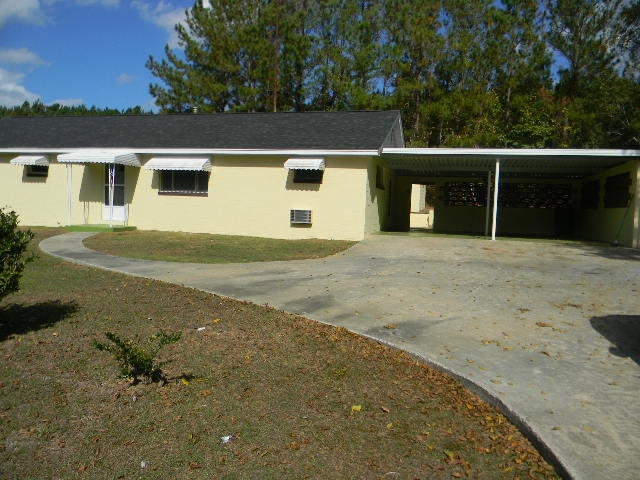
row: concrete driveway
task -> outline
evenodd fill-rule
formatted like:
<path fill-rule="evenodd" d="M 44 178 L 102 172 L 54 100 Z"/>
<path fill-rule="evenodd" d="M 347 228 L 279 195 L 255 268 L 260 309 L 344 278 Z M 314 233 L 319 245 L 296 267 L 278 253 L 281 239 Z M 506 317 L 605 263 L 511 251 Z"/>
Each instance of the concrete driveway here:
<path fill-rule="evenodd" d="M 547 241 L 521 241 L 381 235 L 372 236 L 342 254 L 318 260 L 221 265 L 182 264 L 125 259 L 96 253 L 81 246 L 88 233 L 70 233 L 42 241 L 42 250 L 67 260 L 198 288 L 209 292 L 271 306 L 355 331 L 402 349 L 452 373 L 499 406 L 542 448 L 566 476 L 577 479 L 637 479 L 640 468 L 640 252 L 618 247 L 593 246 Z"/>

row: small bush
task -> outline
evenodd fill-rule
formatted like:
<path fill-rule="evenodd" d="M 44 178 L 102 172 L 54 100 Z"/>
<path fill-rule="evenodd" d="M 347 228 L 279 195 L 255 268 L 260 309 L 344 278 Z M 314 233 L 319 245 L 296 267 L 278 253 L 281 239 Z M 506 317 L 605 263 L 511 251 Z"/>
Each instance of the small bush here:
<path fill-rule="evenodd" d="M 180 340 L 182 332 L 168 334 L 161 330 L 149 338 L 146 345 L 142 345 L 139 340 L 123 339 L 110 331 L 104 334 L 113 344 L 105 344 L 97 341 L 93 342 L 94 347 L 101 351 L 109 352 L 120 364 L 122 377 L 131 378 L 134 384 L 142 380 L 164 384 L 168 380 L 161 368 L 162 364 L 156 362 L 156 356 L 162 347 Z"/>
<path fill-rule="evenodd" d="M 19 289 L 19 282 L 23 272 L 26 263 L 33 260 L 34 256 L 26 257 L 24 256 L 29 243 L 35 235 L 29 230 L 24 231 L 18 229 L 18 216 L 14 211 L 10 211 L 0 208 L 0 301 L 7 295 Z"/>

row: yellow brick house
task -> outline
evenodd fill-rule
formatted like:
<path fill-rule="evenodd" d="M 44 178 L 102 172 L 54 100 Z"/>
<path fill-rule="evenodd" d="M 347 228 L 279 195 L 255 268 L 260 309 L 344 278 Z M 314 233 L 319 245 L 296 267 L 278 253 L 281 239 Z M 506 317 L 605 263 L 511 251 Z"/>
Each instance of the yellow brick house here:
<path fill-rule="evenodd" d="M 612 242 L 640 248 L 640 150 L 585 149 L 503 149 L 407 148 L 404 144 L 399 111 L 367 111 L 363 112 L 330 112 L 217 114 L 20 117 L 0 119 L 0 206 L 15 209 L 24 225 L 127 225 L 142 229 L 243 235 L 293 239 L 312 238 L 360 240 L 369 234 L 385 230 L 409 231 L 413 185 L 428 185 L 432 194 L 429 227 L 434 232 L 547 237 L 565 237 Z"/>

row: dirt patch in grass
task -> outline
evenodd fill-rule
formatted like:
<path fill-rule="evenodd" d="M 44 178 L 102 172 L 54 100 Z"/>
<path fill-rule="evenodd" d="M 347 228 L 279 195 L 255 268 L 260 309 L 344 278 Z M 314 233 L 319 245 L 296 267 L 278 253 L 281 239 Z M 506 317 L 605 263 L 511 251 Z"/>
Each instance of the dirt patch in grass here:
<path fill-rule="evenodd" d="M 300 240 L 288 240 L 238 236 L 149 231 L 125 231 L 117 232 L 100 233 L 85 240 L 85 246 L 96 251 L 125 257 L 167 261 L 203 263 L 238 263 L 319 258 L 339 253 L 354 245 L 356 242 L 333 240 L 310 239 Z"/>
<path fill-rule="evenodd" d="M 506 418 L 449 377 L 419 363 L 403 353 L 345 331 L 274 310 L 171 285 L 68 264 L 43 254 L 26 270 L 22 292 L 7 297 L 0 305 L 0 478 L 176 478 L 250 478 L 272 479 L 328 478 L 477 479 L 556 478 L 551 468 Z M 104 340 L 105 330 L 129 337 L 147 337 L 159 329 L 184 332 L 181 340 L 160 352 L 170 381 L 166 386 L 136 385 L 116 378 L 118 370 L 112 358 L 90 346 L 93 340 Z"/>

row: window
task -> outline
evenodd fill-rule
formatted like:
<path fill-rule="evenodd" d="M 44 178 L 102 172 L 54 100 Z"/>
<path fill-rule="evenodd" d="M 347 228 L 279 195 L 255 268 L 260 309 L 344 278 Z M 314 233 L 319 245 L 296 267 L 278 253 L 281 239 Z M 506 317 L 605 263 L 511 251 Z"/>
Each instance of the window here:
<path fill-rule="evenodd" d="M 38 165 L 27 165 L 26 168 L 26 176 L 31 177 L 47 177 L 48 175 L 49 166 L 45 165 L 46 166 Z"/>
<path fill-rule="evenodd" d="M 294 169 L 294 183 L 315 183 L 322 184 L 324 170 L 297 169 Z"/>
<path fill-rule="evenodd" d="M 208 195 L 209 172 L 205 171 L 191 171 L 169 170 L 161 170 L 160 175 L 161 182 L 159 194 L 180 195 L 187 195 L 204 196 Z"/>

